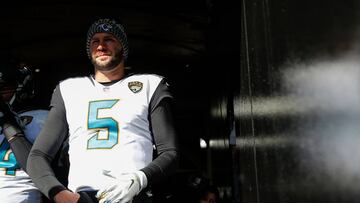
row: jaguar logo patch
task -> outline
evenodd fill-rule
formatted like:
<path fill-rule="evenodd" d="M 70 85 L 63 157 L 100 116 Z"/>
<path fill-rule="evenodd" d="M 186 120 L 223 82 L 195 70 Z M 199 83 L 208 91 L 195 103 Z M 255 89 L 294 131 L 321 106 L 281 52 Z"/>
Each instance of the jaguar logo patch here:
<path fill-rule="evenodd" d="M 143 87 L 143 83 L 138 81 L 131 81 L 133 82 L 129 82 L 128 85 L 129 89 L 134 93 L 139 93 L 137 92 L 141 91 L 142 87 Z"/>

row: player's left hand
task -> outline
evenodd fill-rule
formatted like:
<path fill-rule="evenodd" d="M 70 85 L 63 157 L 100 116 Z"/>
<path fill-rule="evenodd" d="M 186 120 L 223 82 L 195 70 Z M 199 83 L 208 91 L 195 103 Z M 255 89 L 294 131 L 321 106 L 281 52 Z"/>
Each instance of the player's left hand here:
<path fill-rule="evenodd" d="M 139 194 L 147 185 L 147 179 L 145 174 L 141 171 L 137 171 L 133 173 L 121 174 L 120 176 L 116 177 L 112 176 L 115 180 L 105 188 L 98 191 L 96 196 L 99 200 L 99 203 L 127 203 L 131 202 L 134 197 L 135 196 Z"/>

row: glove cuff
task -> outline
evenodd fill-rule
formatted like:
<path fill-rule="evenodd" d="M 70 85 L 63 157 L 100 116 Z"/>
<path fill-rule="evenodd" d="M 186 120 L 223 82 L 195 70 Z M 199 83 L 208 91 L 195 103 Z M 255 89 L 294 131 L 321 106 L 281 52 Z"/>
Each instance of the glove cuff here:
<path fill-rule="evenodd" d="M 136 171 L 135 173 L 138 178 L 140 184 L 140 188 L 139 192 L 143 190 L 145 188 L 146 188 L 148 183 L 147 178 L 144 172 L 140 171 Z"/>

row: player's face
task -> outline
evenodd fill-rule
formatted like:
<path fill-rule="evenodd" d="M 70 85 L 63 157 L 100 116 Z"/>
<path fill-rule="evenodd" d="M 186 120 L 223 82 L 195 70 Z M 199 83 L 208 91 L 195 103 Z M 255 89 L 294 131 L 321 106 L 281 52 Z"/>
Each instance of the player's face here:
<path fill-rule="evenodd" d="M 216 198 L 214 193 L 208 192 L 208 193 L 205 199 L 200 200 L 200 203 L 216 203 Z"/>
<path fill-rule="evenodd" d="M 96 69 L 104 71 L 106 71 L 114 69 L 123 59 L 123 50 L 120 42 L 112 35 L 108 33 L 96 33 L 93 37 L 90 43 L 91 54 L 92 58 L 92 62 Z"/>

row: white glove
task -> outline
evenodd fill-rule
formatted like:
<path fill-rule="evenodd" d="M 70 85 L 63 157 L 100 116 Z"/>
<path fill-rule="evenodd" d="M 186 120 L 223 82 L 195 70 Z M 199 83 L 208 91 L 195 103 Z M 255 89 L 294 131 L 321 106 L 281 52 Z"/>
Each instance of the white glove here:
<path fill-rule="evenodd" d="M 103 174 L 111 177 L 115 180 L 105 188 L 99 190 L 96 196 L 100 203 L 127 203 L 131 202 L 133 198 L 141 192 L 147 185 L 147 178 L 145 174 L 141 171 L 137 171 L 133 173 L 120 174 L 122 175 L 116 177 L 106 172 Z"/>

